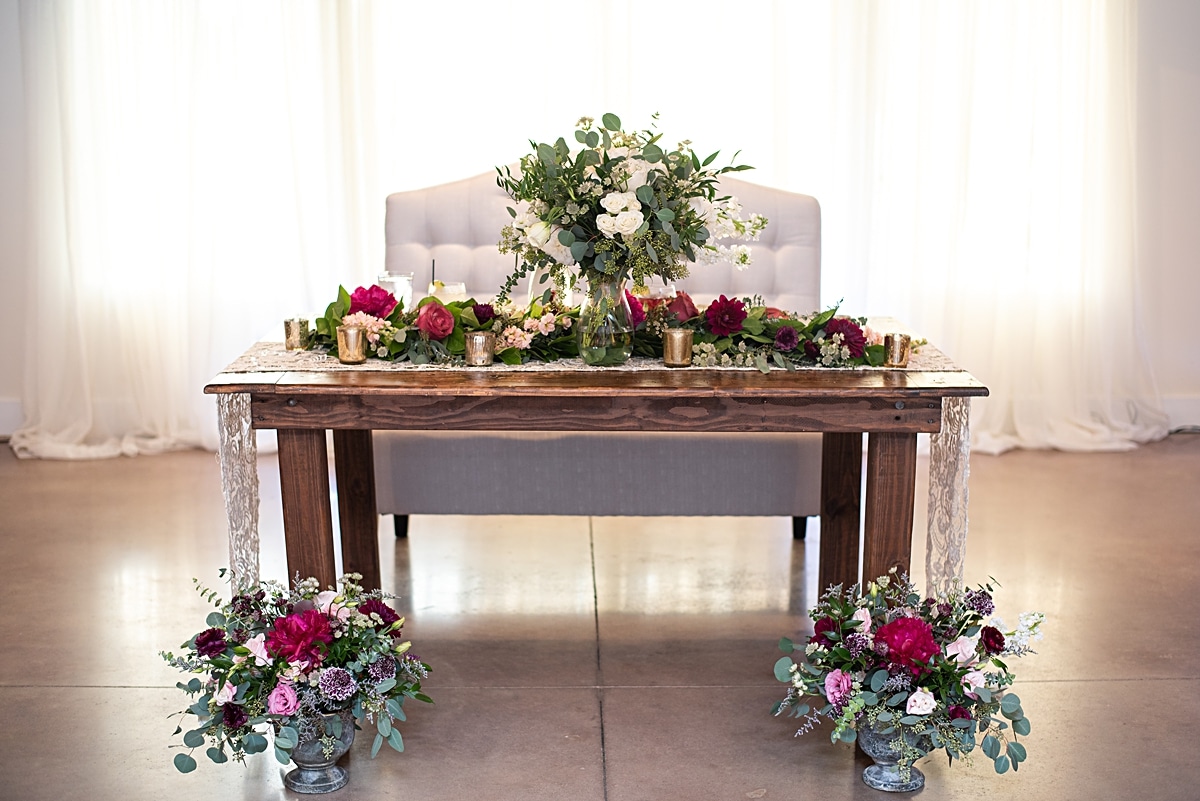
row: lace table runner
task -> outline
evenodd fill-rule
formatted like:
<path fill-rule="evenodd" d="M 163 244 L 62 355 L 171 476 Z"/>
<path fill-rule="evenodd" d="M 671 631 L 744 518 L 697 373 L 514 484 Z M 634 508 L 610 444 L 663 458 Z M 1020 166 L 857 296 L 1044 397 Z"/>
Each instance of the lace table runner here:
<path fill-rule="evenodd" d="M 926 566 L 927 592 L 932 595 L 945 591 L 962 579 L 966 542 L 970 440 L 969 431 L 970 398 L 944 398 L 941 431 L 931 436 Z M 229 557 L 235 585 L 245 587 L 259 581 L 258 490 L 255 435 L 251 423 L 249 394 L 218 394 L 222 482 L 229 523 Z M 578 358 L 515 366 L 496 364 L 485 368 L 443 365 L 416 365 L 371 359 L 362 365 L 344 365 L 327 354 L 310 351 L 286 351 L 282 342 L 258 342 L 225 369 L 225 373 L 281 372 L 454 370 L 531 371 L 559 372 L 586 369 Z M 907 371 L 954 372 L 961 370 L 934 346 L 922 345 L 912 353 Z M 633 358 L 625 365 L 604 370 L 649 371 L 666 369 L 658 359 Z M 843 368 L 807 367 L 803 370 L 845 369 L 866 370 L 899 369 L 867 367 Z M 684 368 L 689 369 L 728 370 L 749 368 Z M 880 326 L 872 321 L 877 330 L 904 330 Z"/>

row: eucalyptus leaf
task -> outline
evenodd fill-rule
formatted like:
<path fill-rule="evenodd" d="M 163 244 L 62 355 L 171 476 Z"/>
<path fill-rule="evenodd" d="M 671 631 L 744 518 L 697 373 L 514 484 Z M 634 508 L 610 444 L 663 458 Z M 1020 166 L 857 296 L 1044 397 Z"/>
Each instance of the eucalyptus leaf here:
<path fill-rule="evenodd" d="M 243 737 L 243 747 L 246 753 L 251 754 L 256 754 L 265 751 L 268 746 L 268 741 L 261 733 L 253 732 Z"/>
<path fill-rule="evenodd" d="M 1013 722 L 1012 727 L 1015 734 L 1022 736 L 1025 736 L 1029 734 L 1031 730 L 1029 720 L 1023 717 Z"/>
<path fill-rule="evenodd" d="M 194 758 L 187 754 L 181 752 L 175 755 L 173 762 L 178 771 L 186 774 L 196 769 L 197 764 Z"/>
<path fill-rule="evenodd" d="M 283 726 L 275 736 L 276 744 L 285 749 L 290 749 L 295 747 L 298 743 L 299 734 L 297 729 L 291 726 Z"/>
<path fill-rule="evenodd" d="M 883 689 L 888 677 L 888 672 L 885 670 L 876 670 L 871 676 L 869 682 L 871 690 L 877 693 Z"/>
<path fill-rule="evenodd" d="M 1007 753 L 1014 763 L 1014 768 L 1016 763 L 1027 760 L 1027 753 L 1025 747 L 1020 743 L 1010 741 L 1007 745 Z"/>
<path fill-rule="evenodd" d="M 221 612 L 215 611 L 208 614 L 206 618 L 206 624 L 211 627 L 221 627 L 225 625 L 226 621 L 226 618 Z"/>
<path fill-rule="evenodd" d="M 784 637 L 779 640 L 779 649 L 786 654 L 792 654 L 795 650 L 795 646 L 793 641 L 788 638 Z"/>
<path fill-rule="evenodd" d="M 791 680 L 791 668 L 794 663 L 790 657 L 785 656 L 776 661 L 774 668 L 774 675 L 780 682 L 789 683 Z"/>
<path fill-rule="evenodd" d="M 285 750 L 276 745 L 274 749 L 274 755 L 277 761 L 278 762 L 283 765 L 287 765 L 291 761 L 291 757 L 288 751 Z"/>
<path fill-rule="evenodd" d="M 616 132 L 621 130 L 621 121 L 617 115 L 610 113 L 606 113 L 602 115 L 602 125 L 607 131 Z"/>
<path fill-rule="evenodd" d="M 663 152 L 658 145 L 651 143 L 645 146 L 642 151 L 642 154 L 646 161 L 653 163 L 660 162 L 663 156 Z"/>
<path fill-rule="evenodd" d="M 1007 693 L 1001 700 L 1000 704 L 1002 713 L 1012 713 L 1020 710 L 1021 706 L 1021 702 L 1019 697 L 1012 693 Z"/>
<path fill-rule="evenodd" d="M 908 697 L 908 693 L 904 691 L 896 693 L 890 697 L 885 702 L 887 706 L 896 707 L 905 701 Z"/>
<path fill-rule="evenodd" d="M 586 143 L 589 148 L 596 148 L 600 141 L 600 136 L 594 131 L 588 131 L 586 138 Z M 597 156 L 597 164 L 598 162 L 598 153 Z"/>
<path fill-rule="evenodd" d="M 371 758 L 374 759 L 377 755 L 385 739 L 381 734 L 377 734 L 374 739 L 371 749 Z"/>
<path fill-rule="evenodd" d="M 1010 766 L 1010 762 L 1008 756 L 1000 756 L 994 760 L 994 766 L 997 774 L 1003 774 L 1007 772 Z"/>
<path fill-rule="evenodd" d="M 387 693 L 396 687 L 396 682 L 395 678 L 389 678 L 376 685 L 376 692 L 382 695 Z"/>
<path fill-rule="evenodd" d="M 915 715 L 906 715 L 900 718 L 899 723 L 903 725 L 913 726 L 921 722 L 922 718 Z"/>
<path fill-rule="evenodd" d="M 576 237 L 570 230 L 563 229 L 558 232 L 558 240 L 563 246 L 570 247 L 574 244 Z"/>
<path fill-rule="evenodd" d="M 194 748 L 202 746 L 206 740 L 204 734 L 201 730 L 197 729 L 195 730 L 191 730 L 185 733 L 183 739 L 184 744 L 190 748 Z"/>
<path fill-rule="evenodd" d="M 391 747 L 398 752 L 404 752 L 404 745 L 400 730 L 393 728 L 388 738 L 388 742 Z"/>
<path fill-rule="evenodd" d="M 213 746 L 206 750 L 206 754 L 213 763 L 220 764 L 227 762 L 228 758 L 222 749 Z"/>
<path fill-rule="evenodd" d="M 986 735 L 981 742 L 981 749 L 987 757 L 994 760 L 1001 754 L 1001 743 L 997 738 L 991 735 Z"/>
<path fill-rule="evenodd" d="M 379 715 L 377 721 L 377 729 L 379 734 L 387 738 L 391 734 L 392 728 L 391 719 L 386 715 Z"/>

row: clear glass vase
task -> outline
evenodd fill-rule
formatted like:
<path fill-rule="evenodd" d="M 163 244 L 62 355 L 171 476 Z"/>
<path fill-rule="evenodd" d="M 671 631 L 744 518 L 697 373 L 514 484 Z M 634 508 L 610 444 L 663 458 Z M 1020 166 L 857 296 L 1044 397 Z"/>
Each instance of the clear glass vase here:
<path fill-rule="evenodd" d="M 625 363 L 631 357 L 633 346 L 633 329 L 630 310 L 625 292 L 625 280 L 612 276 L 595 276 L 588 279 L 587 293 L 581 306 L 576 331 L 576 338 L 581 358 L 588 366 L 613 366 Z"/>

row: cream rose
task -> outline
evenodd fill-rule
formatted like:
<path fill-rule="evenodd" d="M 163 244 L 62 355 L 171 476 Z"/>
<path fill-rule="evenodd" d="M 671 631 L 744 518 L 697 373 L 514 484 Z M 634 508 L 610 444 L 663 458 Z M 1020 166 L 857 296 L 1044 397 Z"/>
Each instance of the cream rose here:
<path fill-rule="evenodd" d="M 615 221 L 615 227 L 616 231 L 624 236 L 629 236 L 635 233 L 644 221 L 644 217 L 641 211 L 624 211 L 617 215 Z"/>
<path fill-rule="evenodd" d="M 612 192 L 603 197 L 600 202 L 607 212 L 614 215 L 620 212 L 639 208 L 640 204 L 634 192 Z"/>
<path fill-rule="evenodd" d="M 552 232 L 550 223 L 540 221 L 526 230 L 526 235 L 530 244 L 540 249 L 549 241 Z"/>
<path fill-rule="evenodd" d="M 617 232 L 616 223 L 617 219 L 614 215 L 600 214 L 596 218 L 596 224 L 601 233 L 610 239 L 614 237 Z"/>
<path fill-rule="evenodd" d="M 933 712 L 936 707 L 936 700 L 931 692 L 924 689 L 918 688 L 911 693 L 907 701 L 906 710 L 907 714 L 925 715 Z"/>

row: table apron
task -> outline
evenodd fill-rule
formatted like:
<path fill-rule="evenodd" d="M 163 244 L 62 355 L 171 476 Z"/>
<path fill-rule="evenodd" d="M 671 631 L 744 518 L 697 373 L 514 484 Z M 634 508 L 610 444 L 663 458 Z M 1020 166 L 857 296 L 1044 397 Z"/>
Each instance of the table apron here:
<path fill-rule="evenodd" d="M 266 393 L 252 393 L 252 424 L 255 429 L 314 429 L 548 431 L 792 432 L 854 432 L 935 433 L 941 429 L 942 398 L 895 394 L 863 397 L 770 398 L 720 397 L 659 398 L 592 395 L 573 397 L 452 396 L 448 397 Z"/>

